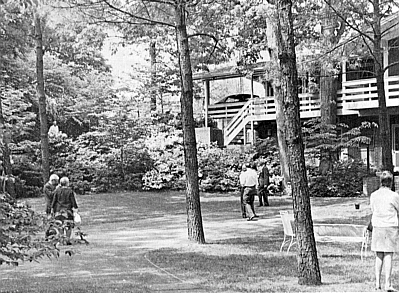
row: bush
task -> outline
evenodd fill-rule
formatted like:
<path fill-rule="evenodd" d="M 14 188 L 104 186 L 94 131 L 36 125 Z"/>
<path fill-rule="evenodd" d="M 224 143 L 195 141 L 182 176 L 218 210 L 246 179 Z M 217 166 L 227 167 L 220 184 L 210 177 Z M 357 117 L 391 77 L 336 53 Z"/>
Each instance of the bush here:
<path fill-rule="evenodd" d="M 23 141 L 16 145 L 10 145 L 13 152 L 13 174 L 16 180 L 15 183 L 16 194 L 17 198 L 23 198 L 38 197 L 42 195 L 43 182 L 40 161 L 40 142 Z"/>
<path fill-rule="evenodd" d="M 117 147 L 104 133 L 96 132 L 91 132 L 80 136 L 77 140 L 73 140 L 66 138 L 61 138 L 50 141 L 51 160 L 51 164 L 53 171 L 61 176 L 68 176 L 71 181 L 71 187 L 78 193 L 83 193 L 88 191 L 103 192 L 113 190 L 137 190 L 142 188 L 141 179 L 142 175 L 152 166 L 152 161 L 145 146 L 141 140 L 127 142 L 123 146 Z"/>
<path fill-rule="evenodd" d="M 248 154 L 237 149 L 221 149 L 214 145 L 200 145 L 198 149 L 199 174 L 200 180 L 200 191 L 231 191 L 236 190 L 239 186 L 239 181 L 240 165 L 245 162 Z"/>
<path fill-rule="evenodd" d="M 268 149 L 260 153 L 254 148 L 244 151 L 237 148 L 222 149 L 215 145 L 198 144 L 197 154 L 198 160 L 198 169 L 199 185 L 200 191 L 215 192 L 221 192 L 236 191 L 239 186 L 239 177 L 241 165 L 246 162 L 264 160 L 270 167 L 271 180 L 273 193 L 281 192 L 282 176 L 276 176 L 279 172 L 279 165 L 276 145 L 272 147 L 273 143 L 272 139 L 258 147 L 261 151 L 263 147 Z M 182 135 L 181 131 L 175 131 L 173 132 L 162 132 L 150 138 L 146 141 L 147 146 L 154 161 L 154 168 L 146 173 L 143 177 L 143 188 L 147 190 L 156 189 L 160 190 L 165 189 L 184 189 L 186 183 L 184 163 L 184 154 L 182 142 Z"/>
<path fill-rule="evenodd" d="M 22 261 L 31 261 L 46 257 L 56 257 L 60 254 L 53 241 L 45 241 L 44 237 L 41 238 L 37 236 L 37 233 L 42 232 L 44 236 L 44 221 L 43 217 L 35 213 L 32 209 L 22 202 L 17 202 L 7 194 L 0 193 L 0 264 L 18 265 Z"/>
<path fill-rule="evenodd" d="M 316 197 L 350 197 L 362 195 L 363 181 L 363 177 L 367 176 L 367 169 L 361 161 L 349 160 L 351 161 L 340 161 L 336 163 L 332 172 L 324 176 L 316 175 L 318 173 L 313 171 L 309 172 L 309 183 L 310 195 Z"/>

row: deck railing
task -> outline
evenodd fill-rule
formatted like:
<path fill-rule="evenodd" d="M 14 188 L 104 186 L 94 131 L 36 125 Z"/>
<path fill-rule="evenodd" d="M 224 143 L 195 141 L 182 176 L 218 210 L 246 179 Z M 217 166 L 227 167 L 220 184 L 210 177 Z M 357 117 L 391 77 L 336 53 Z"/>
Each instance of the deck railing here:
<path fill-rule="evenodd" d="M 210 118 L 217 119 L 225 119 L 228 123 L 224 130 L 225 144 L 229 144 L 241 131 L 245 130 L 248 123 L 256 121 L 276 120 L 276 106 L 274 101 L 274 97 L 267 97 L 254 99 L 246 102 L 228 103 L 210 105 L 208 108 L 208 114 Z M 342 115 L 359 114 L 360 110 L 378 108 L 378 100 L 376 82 L 375 78 L 371 79 L 349 81 L 342 83 L 342 88 L 337 93 L 337 114 Z M 312 118 L 320 116 L 320 100 L 318 94 L 299 94 L 300 102 L 300 114 L 301 118 Z M 387 107 L 399 106 L 399 76 L 388 77 L 385 81 L 386 101 Z"/>
<path fill-rule="evenodd" d="M 337 104 L 337 114 L 341 115 L 358 114 L 360 110 L 378 108 L 378 95 L 377 93 L 376 78 L 359 80 L 344 82 L 342 85 L 342 89 L 338 91 Z M 386 103 L 387 107 L 399 106 L 399 76 L 393 76 L 385 79 L 385 85 Z"/>

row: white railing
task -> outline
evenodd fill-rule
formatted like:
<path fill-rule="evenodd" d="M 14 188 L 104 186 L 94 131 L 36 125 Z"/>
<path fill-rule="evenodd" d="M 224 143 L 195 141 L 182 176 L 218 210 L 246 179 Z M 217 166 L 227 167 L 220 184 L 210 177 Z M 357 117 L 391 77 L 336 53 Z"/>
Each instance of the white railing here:
<path fill-rule="evenodd" d="M 252 110 L 253 101 L 252 99 L 248 101 L 244 104 L 244 105 L 235 115 L 230 121 L 224 130 L 224 144 L 226 145 L 230 144 L 235 137 L 240 133 L 240 131 L 244 130 L 244 136 L 245 134 L 245 127 L 247 123 L 251 121 L 249 117 L 250 116 L 251 116 L 253 111 Z"/>
<path fill-rule="evenodd" d="M 337 107 L 338 115 L 343 115 L 358 114 L 360 110 L 378 108 L 378 95 L 377 93 L 376 78 L 370 79 L 349 81 L 342 83 L 342 89 L 337 92 L 338 95 L 337 100 Z M 385 79 L 385 85 L 386 103 L 387 107 L 399 106 L 399 76 L 393 76 Z"/>
<path fill-rule="evenodd" d="M 247 102 L 236 102 L 234 103 L 225 103 L 209 105 L 208 108 L 208 112 L 210 116 L 211 114 L 211 118 L 216 119 L 230 119 L 236 115 L 246 103 Z"/>
<path fill-rule="evenodd" d="M 224 115 L 221 115 L 221 111 L 213 111 L 214 107 L 208 109 L 209 117 L 214 118 L 218 117 L 223 118 L 227 118 L 231 117 L 227 125 L 224 129 L 224 139 L 225 145 L 230 144 L 239 133 L 244 130 L 244 136 L 245 134 L 245 128 L 247 124 L 253 121 L 272 120 L 276 120 L 276 109 L 274 99 L 272 96 L 265 99 L 252 99 L 247 102 L 237 111 L 237 105 L 241 105 L 244 103 L 231 103 L 232 108 L 224 110 Z M 310 118 L 320 115 L 320 104 L 318 96 L 307 94 L 300 94 L 300 113 L 302 118 Z M 225 115 L 227 112 L 230 116 Z M 232 114 L 235 112 L 234 117 Z M 230 105 L 228 104 L 224 106 Z"/>
<path fill-rule="evenodd" d="M 265 97 L 267 98 L 256 99 L 245 102 L 210 105 L 208 109 L 209 117 L 215 119 L 225 119 L 228 123 L 224 130 L 225 144 L 231 143 L 236 136 L 243 130 L 245 135 L 245 126 L 252 121 L 271 121 L 276 119 L 276 106 L 274 101 L 274 97 Z M 342 88 L 337 93 L 337 114 L 342 115 L 359 114 L 359 110 L 378 108 L 378 100 L 376 82 L 375 78 L 371 79 L 349 81 L 342 83 Z M 320 101 L 318 95 L 310 94 L 299 94 L 300 102 L 300 114 L 301 118 L 312 118 L 320 116 Z M 387 102 L 386 100 L 387 107 L 399 106 L 399 76 L 393 76 L 385 79 L 385 87 Z"/>

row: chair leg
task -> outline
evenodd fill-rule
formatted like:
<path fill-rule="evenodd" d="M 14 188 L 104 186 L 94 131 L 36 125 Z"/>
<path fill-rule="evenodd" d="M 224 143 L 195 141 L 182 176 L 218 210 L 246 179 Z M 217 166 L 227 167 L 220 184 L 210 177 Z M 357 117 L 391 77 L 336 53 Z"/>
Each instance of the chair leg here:
<path fill-rule="evenodd" d="M 282 250 L 286 242 L 286 236 L 284 233 L 284 236 L 282 244 L 280 248 L 280 252 L 282 252 Z"/>
<path fill-rule="evenodd" d="M 363 241 L 362 243 L 360 257 L 361 255 L 361 259 L 363 262 L 363 253 L 365 246 L 365 242 Z"/>
<path fill-rule="evenodd" d="M 290 249 L 294 243 L 294 237 L 291 236 L 291 240 L 287 250 L 287 255 Z"/>

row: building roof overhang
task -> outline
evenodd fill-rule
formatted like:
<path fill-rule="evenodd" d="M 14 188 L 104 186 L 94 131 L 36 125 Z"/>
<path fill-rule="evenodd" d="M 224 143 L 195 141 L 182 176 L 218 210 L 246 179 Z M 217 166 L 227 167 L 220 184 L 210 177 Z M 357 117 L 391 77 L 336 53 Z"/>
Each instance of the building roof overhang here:
<path fill-rule="evenodd" d="M 204 81 L 211 80 L 227 79 L 248 76 L 259 76 L 265 73 L 265 67 L 269 62 L 260 62 L 244 66 L 228 66 L 213 70 L 212 72 L 201 72 L 193 74 L 193 80 L 200 80 Z"/>
<path fill-rule="evenodd" d="M 383 34 L 382 39 L 386 40 L 390 40 L 399 37 L 399 12 L 397 12 L 383 20 L 381 26 L 381 30 Z"/>

